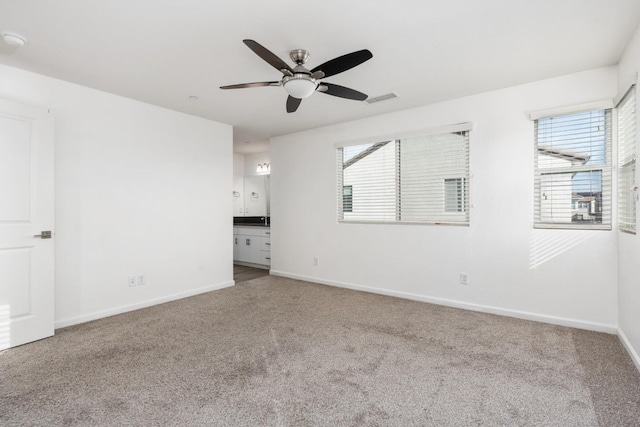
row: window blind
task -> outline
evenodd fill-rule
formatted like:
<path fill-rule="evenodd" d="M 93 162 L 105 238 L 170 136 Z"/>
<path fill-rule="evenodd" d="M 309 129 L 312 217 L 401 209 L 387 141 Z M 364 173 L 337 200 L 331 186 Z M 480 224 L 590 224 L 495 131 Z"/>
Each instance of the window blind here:
<path fill-rule="evenodd" d="M 534 226 L 541 228 L 585 228 L 610 229 L 611 225 L 611 109 L 603 109 L 535 119 L 535 152 L 534 161 L 535 177 Z"/>
<path fill-rule="evenodd" d="M 617 106 L 618 118 L 618 214 L 619 230 L 627 232 L 636 233 L 636 196 L 635 185 L 636 163 L 636 88 L 634 84 Z"/>
<path fill-rule="evenodd" d="M 338 222 L 427 223 L 469 224 L 468 202 L 469 158 L 469 130 L 394 139 L 379 142 L 337 147 Z"/>

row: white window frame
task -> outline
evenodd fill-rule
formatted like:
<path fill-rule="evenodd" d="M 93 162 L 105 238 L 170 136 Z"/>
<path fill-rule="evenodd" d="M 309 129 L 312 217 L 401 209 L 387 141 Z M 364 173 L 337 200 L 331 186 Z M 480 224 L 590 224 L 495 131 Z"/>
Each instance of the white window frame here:
<path fill-rule="evenodd" d="M 637 138 L 636 85 L 632 84 L 624 94 L 616 106 L 618 114 L 618 216 L 618 226 L 620 231 L 636 235 L 638 188 L 636 184 L 636 166 Z"/>
<path fill-rule="evenodd" d="M 470 222 L 470 185 L 469 146 L 470 132 L 472 128 L 471 123 L 460 123 L 460 124 L 408 133 L 399 133 L 394 136 L 383 136 L 339 143 L 335 144 L 336 149 L 337 203 L 337 222 L 342 223 L 372 223 L 395 224 L 418 224 L 457 225 L 468 226 Z M 394 175 L 399 176 L 401 141 L 406 139 L 449 134 L 461 132 L 466 139 L 463 158 L 459 160 L 464 164 L 464 171 L 453 171 L 440 177 L 441 191 L 432 193 L 434 198 L 438 194 L 437 202 L 443 206 L 437 215 L 419 220 L 403 220 L 402 215 L 402 201 L 401 190 L 397 181 L 395 185 L 395 196 L 396 200 L 395 219 L 390 218 L 382 220 L 345 217 L 343 210 L 343 187 L 351 184 L 343 180 L 343 149 L 350 146 L 370 144 L 378 144 L 388 148 L 395 147 L 396 170 Z M 461 202 L 462 212 L 445 211 L 445 179 L 463 179 L 462 193 L 464 198 Z M 352 187 L 352 208 L 355 209 L 357 188 Z M 389 146 L 385 144 L 393 144 Z"/>
<path fill-rule="evenodd" d="M 444 213 L 451 213 L 455 214 L 459 213 L 466 212 L 468 208 L 467 203 L 467 177 L 452 177 L 443 179 L 444 191 Z M 456 196 L 454 200 L 448 200 L 449 189 L 447 185 L 449 183 L 455 183 L 453 190 Z M 455 209 L 449 209 L 450 205 L 455 205 Z"/>
<path fill-rule="evenodd" d="M 608 230 L 612 228 L 611 222 L 612 190 L 611 178 L 612 172 L 612 104 L 611 100 L 597 103 L 587 104 L 570 108 L 563 108 L 541 112 L 531 113 L 530 117 L 534 122 L 534 228 L 575 229 Z M 565 168 L 540 168 L 538 164 L 539 160 L 539 153 L 546 148 L 538 145 L 538 125 L 540 120 L 574 114 L 601 110 L 605 111 L 605 165 L 588 165 L 572 166 Z M 547 175 L 551 177 L 574 173 L 588 173 L 591 172 L 600 172 L 602 181 L 602 198 L 601 202 L 602 216 L 602 223 L 574 222 L 562 222 L 546 221 L 542 219 L 542 200 L 544 196 L 542 189 L 542 177 Z"/>

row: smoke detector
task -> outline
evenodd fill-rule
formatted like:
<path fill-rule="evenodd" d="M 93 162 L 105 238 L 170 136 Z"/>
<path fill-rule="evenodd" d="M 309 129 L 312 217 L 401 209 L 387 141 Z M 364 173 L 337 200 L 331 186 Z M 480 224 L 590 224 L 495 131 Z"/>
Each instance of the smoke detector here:
<path fill-rule="evenodd" d="M 3 41 L 8 45 L 17 47 L 21 47 L 25 45 L 27 41 L 24 37 L 16 34 L 10 33 L 6 33 L 6 32 L 2 34 Z"/>

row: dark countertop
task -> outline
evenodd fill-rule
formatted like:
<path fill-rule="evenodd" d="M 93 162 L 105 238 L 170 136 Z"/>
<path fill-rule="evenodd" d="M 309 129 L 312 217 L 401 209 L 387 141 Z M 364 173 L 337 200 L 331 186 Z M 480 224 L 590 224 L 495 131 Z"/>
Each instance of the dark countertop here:
<path fill-rule="evenodd" d="M 256 227 L 270 227 L 270 217 L 260 216 L 251 216 L 249 217 L 234 217 L 233 220 L 234 226 L 243 226 Z"/>

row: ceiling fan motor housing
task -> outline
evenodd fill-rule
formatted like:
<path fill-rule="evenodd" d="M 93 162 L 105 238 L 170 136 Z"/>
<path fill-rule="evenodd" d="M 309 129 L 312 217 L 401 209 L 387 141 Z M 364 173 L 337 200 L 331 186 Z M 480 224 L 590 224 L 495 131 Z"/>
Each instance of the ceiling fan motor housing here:
<path fill-rule="evenodd" d="M 309 53 L 307 50 L 299 49 L 295 49 L 297 50 L 292 50 L 290 53 L 290 57 L 296 64 L 300 65 L 305 64 L 309 57 Z"/>

